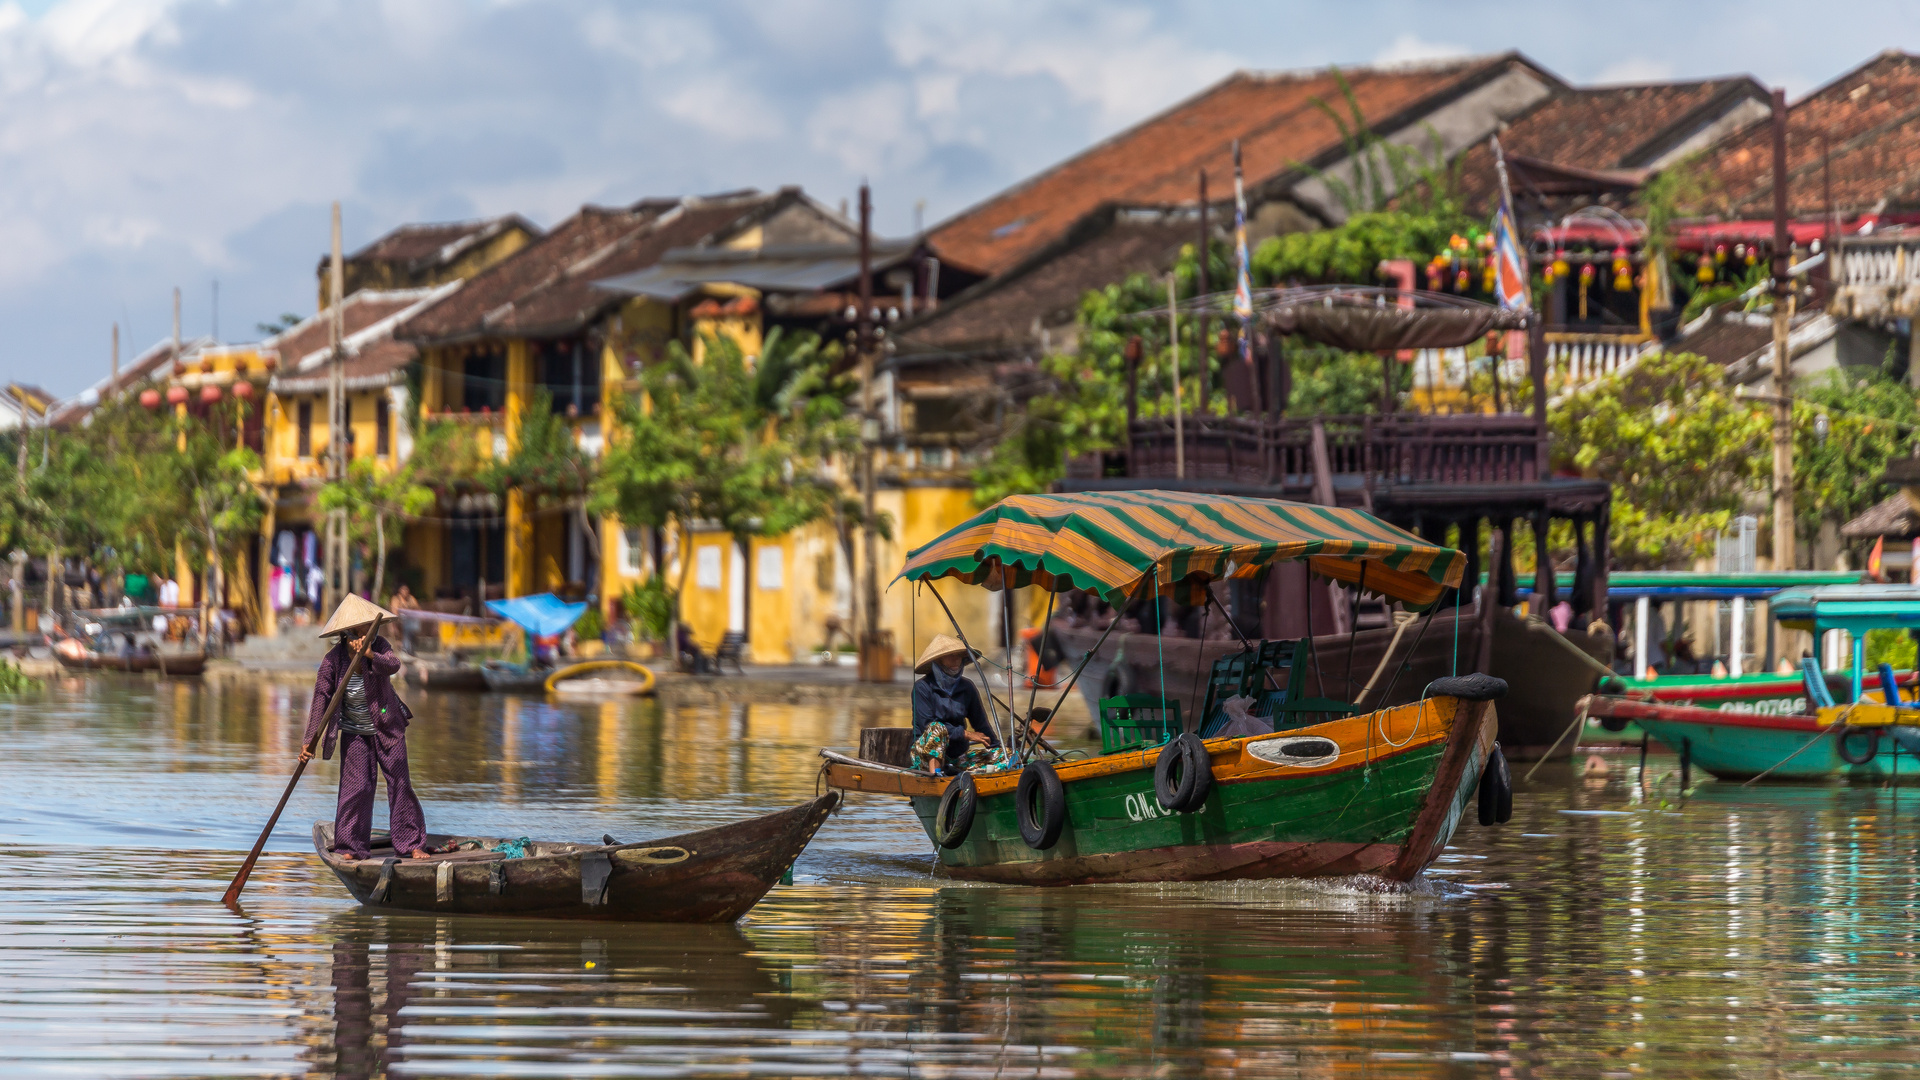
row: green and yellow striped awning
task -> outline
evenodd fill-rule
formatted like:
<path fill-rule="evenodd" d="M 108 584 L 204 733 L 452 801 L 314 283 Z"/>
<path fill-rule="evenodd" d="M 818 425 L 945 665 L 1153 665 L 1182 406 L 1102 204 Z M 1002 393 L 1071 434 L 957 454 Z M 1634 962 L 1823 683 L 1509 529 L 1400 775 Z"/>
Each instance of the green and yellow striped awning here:
<path fill-rule="evenodd" d="M 1034 585 L 1053 591 L 1076 589 L 1095 592 L 1114 605 L 1157 592 L 1198 604 L 1206 583 L 1225 577 L 1251 578 L 1275 562 L 1308 560 L 1315 573 L 1417 606 L 1432 604 L 1446 586 L 1459 586 L 1466 565 L 1463 552 L 1430 544 L 1363 511 L 1263 499 L 1151 490 L 1125 492 L 1011 496 L 910 553 L 900 577 L 919 582 L 949 577 L 993 589 Z"/>

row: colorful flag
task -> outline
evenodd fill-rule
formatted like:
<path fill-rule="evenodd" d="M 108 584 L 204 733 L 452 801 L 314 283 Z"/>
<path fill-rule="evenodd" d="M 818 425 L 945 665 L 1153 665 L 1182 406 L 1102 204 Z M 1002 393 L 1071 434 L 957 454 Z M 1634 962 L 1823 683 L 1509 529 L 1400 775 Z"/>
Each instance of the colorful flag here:
<path fill-rule="evenodd" d="M 1250 261 L 1248 249 L 1246 223 L 1246 209 L 1239 142 L 1235 140 L 1233 144 L 1234 178 L 1236 209 L 1236 247 L 1237 269 L 1233 311 L 1241 323 L 1241 350 L 1243 359 L 1252 367 L 1252 336 L 1249 328 L 1253 314 L 1250 279 Z"/>
<path fill-rule="evenodd" d="M 1500 184 L 1500 202 L 1492 223 L 1494 239 L 1495 291 L 1502 308 L 1527 311 L 1530 307 L 1530 278 L 1524 253 L 1519 242 L 1519 229 L 1513 213 L 1504 160 L 1497 138 L 1491 140 Z"/>
<path fill-rule="evenodd" d="M 1877 580 L 1883 580 L 1884 535 L 1878 538 L 1869 556 L 1867 566 L 1867 572 L 1869 576 Z"/>

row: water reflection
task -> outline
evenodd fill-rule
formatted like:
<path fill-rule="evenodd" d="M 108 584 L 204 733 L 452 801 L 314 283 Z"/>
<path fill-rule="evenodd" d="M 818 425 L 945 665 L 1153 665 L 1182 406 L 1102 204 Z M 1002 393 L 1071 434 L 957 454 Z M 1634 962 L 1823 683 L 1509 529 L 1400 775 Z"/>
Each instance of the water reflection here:
<path fill-rule="evenodd" d="M 824 828 L 797 868 L 798 886 L 779 888 L 737 928 L 613 926 L 367 914 L 306 853 L 306 821 L 331 815 L 333 766 L 302 790 L 238 914 L 213 902 L 278 790 L 306 702 L 299 687 L 62 681 L 43 699 L 0 706 L 0 1076 L 817 1076 L 1381 1075 L 1687 1076 L 1909 1071 L 1920 1064 L 1912 986 L 1920 939 L 1920 792 L 1701 783 L 1683 797 L 1664 758 L 1640 785 L 1626 760 L 1598 779 L 1550 768 L 1519 792 L 1514 823 L 1499 831 L 1468 826 L 1415 893 L 1379 895 L 1346 883 L 1149 886 L 1040 891 L 967 885 L 931 878 L 925 836 L 895 801 L 857 797 Z M 649 703 L 553 704 L 532 698 L 416 695 L 415 773 L 434 828 L 509 829 L 530 835 L 641 838 L 796 802 L 813 794 L 816 745 L 852 745 L 861 724 L 905 721 L 896 711 L 758 705 L 670 711 Z"/>

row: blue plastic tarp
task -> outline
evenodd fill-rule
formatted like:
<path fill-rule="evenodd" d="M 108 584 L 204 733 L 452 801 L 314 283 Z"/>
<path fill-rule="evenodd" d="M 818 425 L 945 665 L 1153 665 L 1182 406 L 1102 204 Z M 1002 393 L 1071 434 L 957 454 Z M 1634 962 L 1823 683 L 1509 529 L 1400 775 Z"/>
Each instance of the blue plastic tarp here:
<path fill-rule="evenodd" d="M 549 592 L 503 600 L 487 601 L 487 607 L 496 614 L 521 626 L 529 633 L 538 636 L 554 636 L 562 633 L 583 615 L 587 608 L 586 602 L 568 604 Z"/>

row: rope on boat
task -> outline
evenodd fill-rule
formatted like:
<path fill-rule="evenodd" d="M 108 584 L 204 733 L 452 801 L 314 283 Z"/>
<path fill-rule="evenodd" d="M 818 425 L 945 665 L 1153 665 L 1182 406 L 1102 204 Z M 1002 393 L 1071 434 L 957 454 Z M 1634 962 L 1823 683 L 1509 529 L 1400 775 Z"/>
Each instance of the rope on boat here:
<path fill-rule="evenodd" d="M 1849 704 L 1827 729 L 1816 734 L 1800 747 L 1764 771 L 1743 783 L 1743 787 L 1749 786 L 1765 777 L 1819 741 L 1822 737 L 1829 735 L 1846 726 L 1847 719 L 1860 702 L 1855 701 Z"/>
<path fill-rule="evenodd" d="M 1582 728 L 1588 719 L 1588 711 L 1587 698 L 1583 696 L 1581 705 L 1572 724 L 1568 726 L 1554 742 L 1546 753 L 1535 764 L 1523 778 L 1523 782 L 1530 782 L 1540 767 L 1546 763 L 1564 740 L 1577 729 Z"/>

